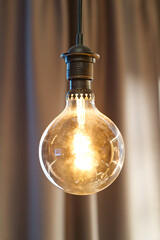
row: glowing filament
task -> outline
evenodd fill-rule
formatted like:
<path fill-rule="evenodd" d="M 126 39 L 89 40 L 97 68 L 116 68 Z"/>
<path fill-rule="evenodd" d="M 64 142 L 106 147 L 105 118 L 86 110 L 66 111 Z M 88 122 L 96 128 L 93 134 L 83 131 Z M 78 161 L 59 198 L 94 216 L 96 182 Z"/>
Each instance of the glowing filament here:
<path fill-rule="evenodd" d="M 90 147 L 90 140 L 86 137 L 88 136 L 83 135 L 83 134 L 79 132 L 74 135 L 73 144 L 73 153 L 75 154 L 75 158 L 74 163 L 75 167 L 81 170 L 91 170 L 93 166 L 92 153 Z"/>
<path fill-rule="evenodd" d="M 85 118 L 85 99 L 81 96 L 79 100 L 78 97 L 76 101 L 77 103 L 77 120 L 80 128 L 84 128 Z"/>

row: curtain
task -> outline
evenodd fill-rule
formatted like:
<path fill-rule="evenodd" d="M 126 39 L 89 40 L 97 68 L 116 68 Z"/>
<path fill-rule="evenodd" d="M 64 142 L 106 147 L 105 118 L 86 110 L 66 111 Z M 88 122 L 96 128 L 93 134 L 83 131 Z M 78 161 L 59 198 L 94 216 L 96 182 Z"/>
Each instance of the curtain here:
<path fill-rule="evenodd" d="M 89 196 L 75 196 L 67 194 L 56 188 L 48 181 L 41 169 L 38 158 L 38 146 L 40 137 L 47 126 L 65 107 L 65 96 L 68 86 L 65 76 L 65 62 L 60 58 L 60 54 L 66 52 L 68 48 L 75 44 L 75 37 L 77 29 L 77 3 L 73 0 L 23 0 L 0 0 L 0 7 L 0 240 L 118 240 L 160 240 L 160 179 L 159 175 L 160 169 L 159 105 L 160 97 L 160 2 L 156 0 L 91 0 L 83 0 L 83 21 L 84 43 L 94 51 L 100 54 L 101 58 L 96 64 L 93 85 L 98 109 L 114 121 L 124 137 L 126 152 L 124 167 L 117 180 L 108 188 L 97 194 Z"/>

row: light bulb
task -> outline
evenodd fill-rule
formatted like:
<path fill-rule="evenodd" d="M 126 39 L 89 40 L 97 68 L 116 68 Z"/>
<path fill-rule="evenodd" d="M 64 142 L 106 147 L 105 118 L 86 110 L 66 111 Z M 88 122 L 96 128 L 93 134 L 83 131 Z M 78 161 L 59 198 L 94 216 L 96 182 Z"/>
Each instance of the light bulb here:
<path fill-rule="evenodd" d="M 93 93 L 79 93 L 77 89 L 77 93 L 67 94 L 66 102 L 66 106 L 64 110 L 56 119 L 52 121 L 43 134 L 40 141 L 39 152 L 40 162 L 43 170 L 48 179 L 56 186 L 68 193 L 79 195 L 86 195 L 98 192 L 110 185 L 116 178 L 120 172 L 124 161 L 124 143 L 120 132 L 114 123 L 97 109 L 95 105 L 95 98 Z"/>
<path fill-rule="evenodd" d="M 67 78 L 69 81 L 69 90 L 66 96 L 66 106 L 64 110 L 56 119 L 52 121 L 43 134 L 40 141 L 39 150 L 39 156 L 41 165 L 44 172 L 47 177 L 54 185 L 68 193 L 79 195 L 86 195 L 98 192 L 110 185 L 116 178 L 120 172 L 124 161 L 124 143 L 120 132 L 114 123 L 97 109 L 95 105 L 95 96 L 91 89 L 91 82 L 93 78 L 93 64 L 99 57 L 99 55 L 94 53 L 87 47 L 83 45 L 77 45 L 70 48 L 67 53 L 60 55 L 64 58 L 67 65 Z"/>

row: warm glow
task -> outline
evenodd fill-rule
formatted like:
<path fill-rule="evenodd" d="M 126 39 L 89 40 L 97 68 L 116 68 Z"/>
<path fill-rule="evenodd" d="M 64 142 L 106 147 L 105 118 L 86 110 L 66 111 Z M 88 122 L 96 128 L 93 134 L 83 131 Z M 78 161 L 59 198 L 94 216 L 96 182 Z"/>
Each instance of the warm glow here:
<path fill-rule="evenodd" d="M 92 152 L 90 148 L 90 143 L 91 145 L 89 138 L 87 136 L 80 132 L 79 132 L 74 135 L 73 144 L 73 153 L 75 154 L 75 158 L 74 163 L 75 167 L 81 170 L 91 170 L 93 166 Z"/>
<path fill-rule="evenodd" d="M 78 97 L 76 101 L 77 105 L 77 120 L 80 128 L 84 128 L 85 118 L 85 100 L 81 95 L 80 100 Z"/>

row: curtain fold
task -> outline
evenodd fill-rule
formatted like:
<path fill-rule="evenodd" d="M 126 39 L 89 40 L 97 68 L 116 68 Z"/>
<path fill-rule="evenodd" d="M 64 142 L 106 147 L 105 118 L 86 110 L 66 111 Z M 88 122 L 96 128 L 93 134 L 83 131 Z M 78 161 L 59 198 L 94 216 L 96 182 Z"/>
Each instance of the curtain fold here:
<path fill-rule="evenodd" d="M 41 169 L 38 158 L 38 144 L 42 133 L 47 126 L 65 107 L 65 96 L 68 86 L 65 76 L 66 68 L 64 61 L 60 58 L 60 54 L 65 52 L 74 44 L 77 27 L 77 5 L 75 0 L 44 0 L 38 1 L 24 0 L 6 1 L 0 0 L 0 137 L 0 239 L 5 240 L 92 240 L 143 240 L 160 240 L 160 179 L 159 175 L 160 169 L 159 103 L 160 95 L 160 5 L 158 0 L 127 0 L 123 1 L 109 0 L 83 0 L 83 21 L 84 43 L 94 51 L 100 54 L 101 58 L 95 65 L 94 80 L 92 84 L 96 97 L 96 104 L 99 110 L 113 120 L 124 136 L 126 151 L 125 164 L 119 177 L 110 187 L 99 193 L 91 196 L 75 196 L 67 194 L 56 188 L 47 180 Z"/>

